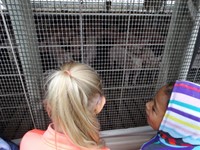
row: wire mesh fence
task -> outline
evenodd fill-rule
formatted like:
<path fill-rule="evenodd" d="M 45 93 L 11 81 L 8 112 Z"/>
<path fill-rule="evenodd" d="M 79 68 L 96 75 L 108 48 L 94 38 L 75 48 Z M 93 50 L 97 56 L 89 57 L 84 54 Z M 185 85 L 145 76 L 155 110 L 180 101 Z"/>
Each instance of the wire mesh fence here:
<path fill-rule="evenodd" d="M 45 129 L 50 121 L 47 116 L 42 105 L 44 93 L 44 78 L 52 69 L 56 69 L 63 63 L 70 60 L 86 63 L 93 67 L 100 75 L 102 79 L 107 102 L 101 114 L 98 116 L 100 121 L 102 130 L 108 130 L 142 126 L 146 126 L 145 103 L 152 98 L 158 88 L 167 82 L 179 79 L 181 70 L 188 79 L 197 83 L 200 82 L 199 52 L 200 54 L 199 46 L 195 44 L 198 39 L 199 11 L 197 1 L 187 0 L 126 0 L 113 0 L 109 1 L 101 0 L 86 0 L 82 1 L 70 0 L 33 0 L 29 1 L 25 0 L 2 0 L 1 8 L 0 27 L 0 90 L 0 133 L 8 138 L 21 138 L 26 131 L 35 127 L 41 129 Z M 189 70 L 184 68 L 182 64 L 186 64 L 190 66 Z"/>

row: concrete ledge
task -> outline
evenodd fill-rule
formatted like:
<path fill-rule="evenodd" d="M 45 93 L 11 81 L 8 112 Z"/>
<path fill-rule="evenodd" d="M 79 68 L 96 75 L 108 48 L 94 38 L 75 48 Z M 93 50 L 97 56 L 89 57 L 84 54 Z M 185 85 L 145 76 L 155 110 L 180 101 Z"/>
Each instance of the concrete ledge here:
<path fill-rule="evenodd" d="M 156 133 L 156 131 L 153 131 L 151 127 L 147 126 L 143 127 L 140 127 L 124 129 L 113 130 L 101 131 L 101 137 L 105 140 L 107 147 L 108 147 L 112 150 L 139 150 L 142 144 L 152 138 Z"/>

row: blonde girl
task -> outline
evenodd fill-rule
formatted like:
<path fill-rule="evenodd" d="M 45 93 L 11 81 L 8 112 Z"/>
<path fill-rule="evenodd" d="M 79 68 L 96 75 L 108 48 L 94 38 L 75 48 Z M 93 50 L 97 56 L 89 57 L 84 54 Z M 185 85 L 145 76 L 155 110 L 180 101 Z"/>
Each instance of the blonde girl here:
<path fill-rule="evenodd" d="M 35 129 L 30 131 L 25 134 L 20 145 L 20 150 L 52 150 L 56 149 L 63 150 L 69 150 L 67 149 L 78 150 L 101 149 L 108 150 L 105 146 L 99 134 L 99 123 L 96 116 L 102 109 L 105 103 L 105 98 L 103 94 L 101 81 L 99 75 L 90 67 L 84 64 L 76 62 L 70 62 L 63 64 L 60 69 L 56 71 L 48 78 L 47 83 L 47 88 L 46 99 L 44 102 L 47 112 L 52 121 L 47 130 L 43 131 Z"/>

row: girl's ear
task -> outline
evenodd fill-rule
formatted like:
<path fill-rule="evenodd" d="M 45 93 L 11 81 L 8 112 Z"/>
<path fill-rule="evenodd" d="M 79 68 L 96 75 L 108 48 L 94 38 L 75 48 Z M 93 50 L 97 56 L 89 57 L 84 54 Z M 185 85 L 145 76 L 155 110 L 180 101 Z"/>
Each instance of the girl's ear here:
<path fill-rule="evenodd" d="M 51 111 L 49 107 L 47 107 L 46 110 L 48 114 L 49 118 L 51 118 Z"/>
<path fill-rule="evenodd" d="M 50 119 L 51 117 L 51 110 L 49 106 L 49 105 L 46 100 L 42 103 L 44 103 L 44 107 L 49 117 Z"/>
<path fill-rule="evenodd" d="M 103 95 L 97 104 L 95 110 L 95 114 L 99 114 L 103 108 L 106 102 L 106 100 L 104 96 Z"/>

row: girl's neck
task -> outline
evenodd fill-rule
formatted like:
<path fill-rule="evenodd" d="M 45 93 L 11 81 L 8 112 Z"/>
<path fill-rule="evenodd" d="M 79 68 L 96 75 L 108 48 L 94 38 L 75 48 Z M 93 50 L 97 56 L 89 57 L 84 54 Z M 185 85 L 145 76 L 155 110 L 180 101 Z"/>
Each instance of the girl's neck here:
<path fill-rule="evenodd" d="M 59 127 L 61 126 L 59 126 L 54 123 L 53 122 L 51 126 L 52 128 L 53 129 L 57 132 L 59 133 L 63 133 L 62 129 Z"/>

